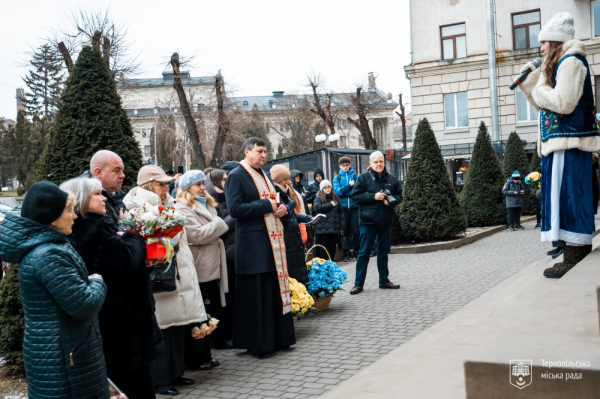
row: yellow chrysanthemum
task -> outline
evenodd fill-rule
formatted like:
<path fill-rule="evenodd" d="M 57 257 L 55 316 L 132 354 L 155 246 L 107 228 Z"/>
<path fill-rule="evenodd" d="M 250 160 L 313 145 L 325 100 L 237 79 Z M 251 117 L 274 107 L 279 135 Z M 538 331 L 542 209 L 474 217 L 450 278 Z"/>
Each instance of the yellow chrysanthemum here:
<path fill-rule="evenodd" d="M 314 300 L 311 295 L 308 294 L 305 286 L 294 279 L 290 277 L 289 282 L 291 299 L 292 309 L 294 315 L 299 315 L 306 314 L 309 310 L 314 304 Z"/>

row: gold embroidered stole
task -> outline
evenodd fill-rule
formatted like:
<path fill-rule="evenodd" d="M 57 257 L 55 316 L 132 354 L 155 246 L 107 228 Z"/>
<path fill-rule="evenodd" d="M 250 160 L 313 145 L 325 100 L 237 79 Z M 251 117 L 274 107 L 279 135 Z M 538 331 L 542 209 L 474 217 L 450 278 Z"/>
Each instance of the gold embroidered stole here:
<path fill-rule="evenodd" d="M 286 251 L 284 240 L 283 226 L 280 220 L 271 213 L 264 215 L 265 222 L 269 236 L 276 267 L 283 307 L 282 314 L 286 314 L 292 311 L 290 295 Z M 262 176 L 244 160 L 240 164 L 251 176 L 256 186 L 261 199 L 275 199 L 276 190 L 268 177 Z"/>

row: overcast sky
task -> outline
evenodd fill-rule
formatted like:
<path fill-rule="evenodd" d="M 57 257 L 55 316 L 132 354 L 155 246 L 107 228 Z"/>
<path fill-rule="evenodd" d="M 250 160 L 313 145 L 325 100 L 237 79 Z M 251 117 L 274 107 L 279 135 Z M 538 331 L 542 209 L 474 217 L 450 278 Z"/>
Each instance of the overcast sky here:
<path fill-rule="evenodd" d="M 220 69 L 228 84 L 236 89 L 235 95 L 270 95 L 273 90 L 305 92 L 306 75 L 312 70 L 319 71 L 326 79 L 328 87 L 337 91 L 349 91 L 355 81 L 366 80 L 368 72 L 376 72 L 378 89 L 393 93 L 395 101 L 400 92 L 404 92 L 404 101 L 410 101 L 410 87 L 402 68 L 410 62 L 408 0 L 308 0 L 298 1 L 276 0 L 164 1 L 144 0 L 109 1 L 99 0 L 62 1 L 27 0 L 4 2 L 0 34 L 0 117 L 14 119 L 16 115 L 15 89 L 24 86 L 22 79 L 27 73 L 27 68 L 18 65 L 28 58 L 23 54 L 29 47 L 39 45 L 52 29 L 62 22 L 70 9 L 81 7 L 109 8 L 115 20 L 129 24 L 129 37 L 144 60 L 144 71 L 139 77 L 160 77 L 169 55 L 178 50 L 182 57 L 197 54 L 191 72 L 193 76 L 211 76 Z"/>

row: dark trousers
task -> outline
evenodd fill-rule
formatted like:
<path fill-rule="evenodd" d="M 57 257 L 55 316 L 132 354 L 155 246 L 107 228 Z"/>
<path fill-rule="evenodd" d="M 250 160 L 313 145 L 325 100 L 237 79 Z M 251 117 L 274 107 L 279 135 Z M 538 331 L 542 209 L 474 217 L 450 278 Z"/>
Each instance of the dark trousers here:
<path fill-rule="evenodd" d="M 324 246 L 331 257 L 331 260 L 334 261 L 337 247 L 337 243 L 339 235 L 335 234 L 320 234 L 315 236 L 315 243 Z M 325 259 L 329 259 L 327 255 L 323 249 L 317 246 L 317 256 Z"/>
<path fill-rule="evenodd" d="M 151 362 L 151 370 L 153 382 L 155 386 L 171 385 L 171 380 L 183 376 L 185 367 L 185 361 L 184 357 L 185 349 L 185 333 L 190 334 L 191 327 L 187 326 L 175 326 L 160 330 L 162 331 L 165 347 L 158 358 Z"/>
<path fill-rule="evenodd" d="M 360 248 L 360 241 L 359 218 L 359 208 L 352 208 L 350 209 L 344 208 L 345 225 L 344 234 L 348 242 L 349 246 L 349 250 L 354 250 L 354 255 L 355 257 Z M 350 236 L 352 236 L 352 241 L 350 241 Z"/>
<path fill-rule="evenodd" d="M 156 397 L 151 371 L 150 365 L 148 364 L 139 369 L 127 374 L 116 376 L 109 375 L 108 377 L 113 381 L 118 388 L 126 394 L 129 399 L 155 399 Z"/>
<path fill-rule="evenodd" d="M 523 207 L 514 207 L 510 208 L 507 208 L 507 218 L 509 226 L 520 226 L 520 219 L 522 208 Z"/>
<path fill-rule="evenodd" d="M 541 208 L 535 207 L 535 213 L 537 225 L 541 223 Z"/>
<path fill-rule="evenodd" d="M 367 269 L 370 257 L 370 253 L 374 242 L 377 240 L 377 266 L 379 274 L 379 284 L 384 284 L 389 282 L 388 257 L 391 247 L 391 237 L 392 225 L 380 227 L 376 226 L 360 226 L 360 251 L 356 265 L 356 271 L 355 286 L 363 286 L 366 278 Z"/>

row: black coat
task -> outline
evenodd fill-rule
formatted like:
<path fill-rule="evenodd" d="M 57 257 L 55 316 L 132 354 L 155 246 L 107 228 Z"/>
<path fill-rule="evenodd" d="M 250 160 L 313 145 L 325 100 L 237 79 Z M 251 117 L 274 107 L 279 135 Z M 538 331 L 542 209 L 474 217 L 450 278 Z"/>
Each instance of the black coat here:
<path fill-rule="evenodd" d="M 295 213 L 294 209 L 296 205 L 295 201 L 289 198 L 288 194 L 276 186 L 276 190 L 280 193 L 281 203 L 288 207 L 288 217 L 281 219 L 284 229 L 284 238 L 286 250 L 286 254 L 288 273 L 289 277 L 291 277 L 302 283 L 306 283 L 309 281 L 306 266 L 304 248 L 299 227 L 299 222 L 306 223 L 310 222 L 312 218 L 309 216 Z"/>
<path fill-rule="evenodd" d="M 331 193 L 328 197 L 326 203 L 322 204 L 319 192 L 314 201 L 313 206 L 314 214 L 324 214 L 326 218 L 319 218 L 315 224 L 315 235 L 328 234 L 334 234 L 339 235 L 345 228 L 345 223 L 343 207 L 339 200 L 335 207 L 330 203 L 333 199 Z"/>
<path fill-rule="evenodd" d="M 309 185 L 309 187 L 307 191 L 306 200 L 307 203 L 312 204 L 314 203 L 315 198 L 317 194 L 320 190 L 320 183 L 317 182 L 316 179 L 317 174 L 320 174 L 323 178 L 324 180 L 324 173 L 322 169 L 317 167 L 314 171 L 314 175 L 315 181 Z M 314 208 L 313 210 L 313 215 L 314 213 Z"/>
<path fill-rule="evenodd" d="M 230 215 L 227 207 L 226 196 L 224 192 L 218 193 L 208 175 L 205 182 L 205 189 L 217 202 L 217 208 L 216 206 L 217 215 L 228 225 L 229 229 L 225 234 L 220 237 L 225 246 L 226 252 L 226 257 L 228 262 L 233 262 L 235 259 L 235 220 Z"/>
<path fill-rule="evenodd" d="M 290 172 L 291 174 L 290 179 L 292 183 L 292 186 L 297 193 L 298 191 L 298 193 L 303 200 L 304 206 L 306 210 L 308 208 L 307 193 L 302 183 L 303 175 L 303 173 L 297 170 L 292 169 Z M 295 178 L 299 175 L 300 175 L 300 182 L 298 183 L 295 182 Z M 305 194 L 304 196 L 301 194 Z"/>
<path fill-rule="evenodd" d="M 402 201 L 400 185 L 397 180 L 384 169 L 381 178 L 376 171 L 370 170 L 362 174 L 357 178 L 356 183 L 352 192 L 352 201 L 360 207 L 359 212 L 359 225 L 368 225 L 382 227 L 387 226 L 392 224 L 395 217 L 395 213 L 393 207 L 385 205 L 383 201 L 378 201 L 374 199 L 375 194 L 383 190 L 389 190 L 399 203 Z"/>
<path fill-rule="evenodd" d="M 150 269 L 145 266 L 144 260 L 146 252 L 144 239 L 136 233 L 126 231 L 122 236 L 116 235 L 117 227 L 98 215 L 90 214 L 87 218 L 76 218 L 70 238 L 73 245 L 84 261 L 90 274 L 97 273 L 101 275 L 108 289 L 106 299 L 99 314 L 101 334 L 108 375 L 123 375 L 134 371 L 146 365 L 159 356 L 164 347 L 162 335 L 155 317 L 155 304 L 149 277 Z"/>
<path fill-rule="evenodd" d="M 276 270 L 270 239 L 265 222 L 264 215 L 274 212 L 269 198 L 261 198 L 251 175 L 241 166 L 231 171 L 227 178 L 225 186 L 225 195 L 227 199 L 227 206 L 230 216 L 235 219 L 235 268 L 236 274 L 254 274 L 270 272 Z M 259 170 L 258 173 L 263 173 L 264 178 L 271 180 L 267 174 Z M 281 221 L 289 216 L 284 216 Z"/>

